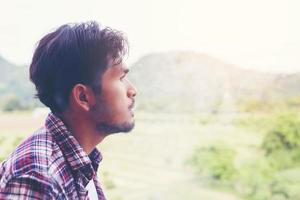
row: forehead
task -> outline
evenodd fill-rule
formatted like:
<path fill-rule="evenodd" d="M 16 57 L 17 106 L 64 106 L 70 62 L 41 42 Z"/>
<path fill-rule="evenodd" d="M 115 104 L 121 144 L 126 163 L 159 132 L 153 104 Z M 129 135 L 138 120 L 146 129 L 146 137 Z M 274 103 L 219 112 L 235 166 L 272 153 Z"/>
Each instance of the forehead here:
<path fill-rule="evenodd" d="M 118 63 L 114 63 L 110 62 L 108 67 L 105 73 L 103 74 L 107 74 L 109 76 L 120 76 L 121 74 L 128 73 L 129 69 L 125 63 L 123 62 Z"/>

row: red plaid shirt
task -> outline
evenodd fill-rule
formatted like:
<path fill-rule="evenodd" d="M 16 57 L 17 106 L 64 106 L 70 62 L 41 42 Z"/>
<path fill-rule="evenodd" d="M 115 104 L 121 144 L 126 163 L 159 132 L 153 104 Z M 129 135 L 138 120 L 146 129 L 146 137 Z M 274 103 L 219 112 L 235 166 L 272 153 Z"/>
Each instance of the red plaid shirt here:
<path fill-rule="evenodd" d="M 92 178 L 95 184 L 98 196 L 100 200 L 105 200 L 97 175 L 97 169 L 102 157 L 98 150 L 94 149 L 90 155 L 87 155 L 77 141 L 67 129 L 63 122 L 57 117 L 50 112 L 46 120 L 45 126 L 37 131 L 20 145 L 16 149 L 0 166 L 0 199 L 55 199 L 59 200 L 66 199 L 88 199 L 88 192 L 85 187 Z"/>

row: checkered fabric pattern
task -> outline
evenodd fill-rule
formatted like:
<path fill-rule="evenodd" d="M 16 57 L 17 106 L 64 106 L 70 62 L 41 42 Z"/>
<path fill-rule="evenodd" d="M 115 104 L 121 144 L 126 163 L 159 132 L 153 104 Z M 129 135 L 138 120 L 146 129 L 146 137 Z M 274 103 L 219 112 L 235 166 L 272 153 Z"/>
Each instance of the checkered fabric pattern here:
<path fill-rule="evenodd" d="M 55 199 L 59 200 L 66 199 L 89 199 L 86 187 L 89 181 L 93 179 L 98 195 L 98 199 L 105 200 L 105 197 L 101 188 L 97 175 L 97 171 L 99 164 L 102 159 L 101 153 L 95 148 L 90 155 L 87 155 L 77 141 L 68 130 L 62 121 L 54 114 L 50 113 L 47 118 L 44 127 L 38 130 L 30 137 L 17 147 L 15 151 L 4 161 L 0 164 L 0 199 Z"/>

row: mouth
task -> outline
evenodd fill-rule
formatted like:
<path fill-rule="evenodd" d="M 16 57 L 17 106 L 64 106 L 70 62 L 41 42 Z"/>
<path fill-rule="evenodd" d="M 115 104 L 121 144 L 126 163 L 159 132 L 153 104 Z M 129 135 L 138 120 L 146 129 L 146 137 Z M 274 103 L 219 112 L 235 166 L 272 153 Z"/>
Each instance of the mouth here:
<path fill-rule="evenodd" d="M 136 107 L 135 106 L 135 101 L 133 100 L 131 105 L 128 107 L 130 111 L 132 114 L 132 116 Z"/>

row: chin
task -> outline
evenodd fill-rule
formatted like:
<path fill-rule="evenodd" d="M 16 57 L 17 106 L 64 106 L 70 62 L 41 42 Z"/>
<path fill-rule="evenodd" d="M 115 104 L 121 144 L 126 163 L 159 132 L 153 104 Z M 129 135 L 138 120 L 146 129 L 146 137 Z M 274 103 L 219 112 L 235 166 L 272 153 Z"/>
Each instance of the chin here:
<path fill-rule="evenodd" d="M 132 118 L 128 121 L 120 124 L 120 129 L 122 126 L 123 131 L 119 131 L 121 132 L 125 132 L 126 133 L 131 131 L 131 129 L 132 131 L 135 125 L 135 121 L 134 118 Z"/>
<path fill-rule="evenodd" d="M 97 130 L 104 133 L 109 134 L 122 132 L 127 133 L 129 132 L 134 128 L 135 124 L 134 120 L 130 121 L 132 122 L 115 123 L 100 123 L 96 125 Z"/>

